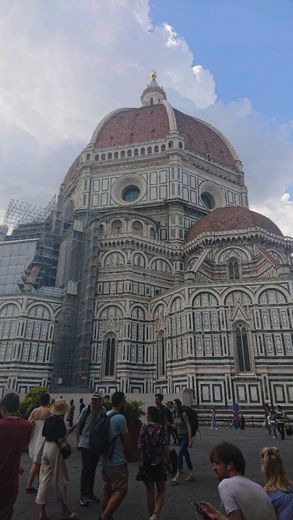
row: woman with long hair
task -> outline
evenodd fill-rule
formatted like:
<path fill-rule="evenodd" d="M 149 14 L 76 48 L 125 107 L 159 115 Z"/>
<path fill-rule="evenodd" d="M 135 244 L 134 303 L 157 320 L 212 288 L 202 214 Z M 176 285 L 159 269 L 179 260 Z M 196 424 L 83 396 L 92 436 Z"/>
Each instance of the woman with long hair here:
<path fill-rule="evenodd" d="M 46 421 L 51 414 L 50 407 L 49 409 L 50 396 L 47 392 L 40 395 L 40 406 L 32 410 L 28 420 L 32 425 L 32 432 L 28 448 L 29 448 L 29 455 L 33 462 L 29 474 L 28 480 L 26 484 L 26 493 L 31 494 L 37 494 L 37 489 L 33 488 L 33 483 L 36 476 L 39 476 L 41 465 L 41 461 L 45 440 L 42 434 L 43 427 Z"/>
<path fill-rule="evenodd" d="M 142 426 L 139 436 L 139 447 L 141 451 L 141 459 L 139 471 L 136 479 L 145 483 L 147 495 L 147 503 L 150 520 L 157 520 L 163 505 L 165 497 L 165 483 L 167 476 L 167 471 L 164 462 L 164 448 L 167 444 L 167 433 L 164 425 L 160 425 L 160 419 L 159 410 L 154 405 L 147 408 L 147 423 Z"/>
<path fill-rule="evenodd" d="M 55 400 L 51 408 L 51 415 L 44 423 L 42 434 L 45 438 L 45 442 L 42 456 L 38 492 L 36 498 L 36 502 L 40 507 L 39 520 L 48 520 L 46 513 L 46 507 L 50 482 L 54 479 L 55 488 L 58 501 L 61 505 L 62 511 L 62 520 L 78 520 L 77 514 L 69 511 L 67 497 L 68 475 L 66 463 L 61 452 L 61 447 L 67 436 L 64 418 L 69 409 L 69 405 L 63 397 Z"/>
<path fill-rule="evenodd" d="M 179 483 L 180 475 L 180 471 L 182 471 L 183 465 L 183 458 L 184 456 L 189 472 L 189 473 L 185 480 L 186 481 L 193 481 L 193 475 L 192 471 L 193 469 L 188 448 L 192 448 L 192 435 L 190 423 L 187 414 L 183 409 L 181 401 L 178 399 L 174 399 L 173 404 L 175 410 L 174 427 L 177 433 L 179 449 L 177 463 L 177 471 L 175 477 L 171 481 L 172 483 L 177 484 Z"/>
<path fill-rule="evenodd" d="M 266 483 L 264 488 L 273 504 L 278 520 L 292 520 L 293 516 L 293 485 L 289 480 L 284 467 L 278 447 L 271 447 L 269 448 L 264 448 L 261 452 L 261 468 L 265 478 Z"/>

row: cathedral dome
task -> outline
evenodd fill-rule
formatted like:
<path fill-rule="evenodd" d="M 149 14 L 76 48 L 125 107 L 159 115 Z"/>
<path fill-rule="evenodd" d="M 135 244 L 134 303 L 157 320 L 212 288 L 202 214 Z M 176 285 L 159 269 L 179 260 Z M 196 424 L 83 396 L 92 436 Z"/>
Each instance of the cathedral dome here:
<path fill-rule="evenodd" d="M 154 70 L 151 76 L 152 80 L 141 96 L 142 106 L 137 108 L 126 108 L 116 110 L 108 115 L 100 122 L 93 135 L 91 142 L 94 149 L 99 150 L 125 146 L 147 144 L 161 140 L 172 139 L 175 135 L 184 142 L 184 149 L 220 164 L 229 169 L 236 170 L 239 159 L 233 147 L 221 133 L 209 124 L 197 118 L 185 114 L 174 108 L 168 103 L 164 90 L 156 83 L 156 74 Z"/>
<path fill-rule="evenodd" d="M 224 208 L 218 208 L 214 210 L 193 225 L 190 229 L 187 236 L 187 242 L 191 241 L 203 233 L 220 232 L 252 229 L 253 228 L 261 228 L 266 231 L 277 235 L 284 236 L 280 230 L 270 219 L 263 215 L 243 207 L 226 207 Z"/>

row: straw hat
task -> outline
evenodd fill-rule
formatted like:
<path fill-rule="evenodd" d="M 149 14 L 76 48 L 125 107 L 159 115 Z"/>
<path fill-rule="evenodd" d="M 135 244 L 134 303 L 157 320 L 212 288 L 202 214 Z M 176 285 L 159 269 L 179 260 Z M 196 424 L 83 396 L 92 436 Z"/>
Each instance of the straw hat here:
<path fill-rule="evenodd" d="M 52 415 L 61 416 L 61 415 L 65 415 L 69 409 L 69 405 L 66 401 L 65 399 L 61 398 L 58 399 L 57 398 L 51 407 L 51 411 Z"/>

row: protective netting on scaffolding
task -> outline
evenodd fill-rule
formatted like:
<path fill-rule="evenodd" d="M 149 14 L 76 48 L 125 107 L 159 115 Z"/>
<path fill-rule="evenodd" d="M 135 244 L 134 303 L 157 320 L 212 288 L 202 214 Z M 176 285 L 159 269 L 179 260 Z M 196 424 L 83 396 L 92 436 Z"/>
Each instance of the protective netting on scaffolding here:
<path fill-rule="evenodd" d="M 20 224 L 33 223 L 40 223 L 46 220 L 50 213 L 54 208 L 56 204 L 56 196 L 54 195 L 50 200 L 46 206 L 40 206 L 27 202 L 15 199 L 10 199 L 6 211 L 4 218 L 4 225 L 8 227 L 10 230 L 13 229 Z"/>

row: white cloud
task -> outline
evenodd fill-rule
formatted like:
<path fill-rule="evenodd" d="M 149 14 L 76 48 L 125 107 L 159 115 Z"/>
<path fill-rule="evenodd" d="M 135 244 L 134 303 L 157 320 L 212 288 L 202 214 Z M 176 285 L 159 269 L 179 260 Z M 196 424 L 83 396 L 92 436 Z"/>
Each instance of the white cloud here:
<path fill-rule="evenodd" d="M 120 106 L 136 106 L 140 104 L 139 97 L 147 82 L 149 73 L 154 67 L 159 73 L 158 81 L 167 90 L 169 99 L 175 106 L 206 119 L 219 128 L 232 142 L 244 163 L 251 202 L 254 207 L 261 208 L 285 230 L 293 235 L 292 206 L 290 199 L 280 201 L 292 179 L 293 149 L 291 141 L 293 122 L 278 128 L 264 117 L 254 112 L 249 99 L 237 100 L 225 105 L 217 100 L 214 76 L 202 64 L 198 64 L 184 38 L 167 23 L 161 26 L 152 26 L 149 16 L 149 0 L 51 0 L 47 3 L 36 0 L 3 0 L 0 5 L 0 177 L 1 183 L 0 208 L 2 212 L 10 197 L 45 203 L 57 189 L 68 168 L 82 148 L 89 140 L 100 119 L 107 113 Z"/>
<path fill-rule="evenodd" d="M 292 236 L 293 210 L 293 201 L 288 193 L 284 193 L 280 198 L 272 198 L 268 199 L 262 204 L 261 202 L 251 205 L 251 209 L 259 212 L 264 214 L 277 223 L 283 234 L 288 236 Z"/>

